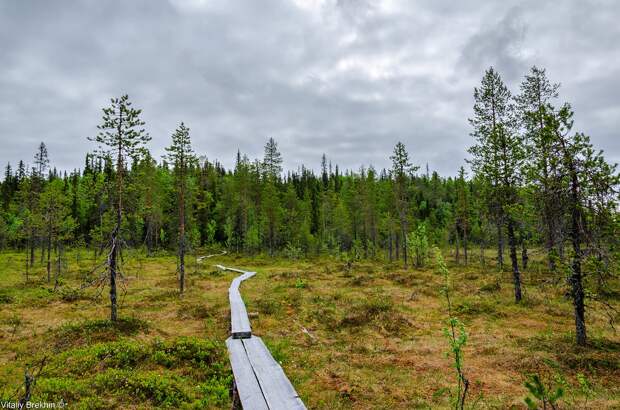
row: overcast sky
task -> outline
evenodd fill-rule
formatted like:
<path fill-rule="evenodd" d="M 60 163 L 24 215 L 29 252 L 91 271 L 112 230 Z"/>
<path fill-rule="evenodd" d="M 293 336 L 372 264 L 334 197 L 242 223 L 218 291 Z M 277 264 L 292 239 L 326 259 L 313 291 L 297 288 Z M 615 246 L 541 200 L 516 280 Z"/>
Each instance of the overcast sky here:
<path fill-rule="evenodd" d="M 277 139 L 287 169 L 295 169 L 302 164 L 317 169 L 323 152 L 342 167 L 356 169 L 363 165 L 387 166 L 392 148 L 399 139 L 405 143 L 415 163 L 451 175 L 463 164 L 472 141 L 467 118 L 472 115 L 473 91 L 488 66 L 495 65 L 514 93 L 531 64 L 545 67 L 551 80 L 562 83 L 561 98 L 572 103 L 575 110 L 575 129 L 590 134 L 596 147 L 604 149 L 608 160 L 620 163 L 620 1 L 494 1 L 250 0 L 90 1 L 4 0 L 0 2 L 0 165 L 23 159 L 30 163 L 39 141 L 47 143 L 52 164 L 63 170 L 82 166 L 85 153 L 95 147 L 86 137 L 95 135 L 102 109 L 112 97 L 127 93 L 142 113 L 152 140 L 150 149 L 159 158 L 179 121 L 189 126 L 196 152 L 231 166 L 238 148 L 251 158 L 260 157 L 268 136 Z"/>

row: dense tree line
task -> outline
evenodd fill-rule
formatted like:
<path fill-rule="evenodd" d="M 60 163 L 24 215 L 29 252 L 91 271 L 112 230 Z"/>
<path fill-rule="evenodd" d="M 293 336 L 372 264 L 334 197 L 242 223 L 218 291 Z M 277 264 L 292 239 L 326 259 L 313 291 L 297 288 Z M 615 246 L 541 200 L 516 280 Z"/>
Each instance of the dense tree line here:
<path fill-rule="evenodd" d="M 160 250 L 178 250 L 180 292 L 184 291 L 185 253 L 200 247 L 222 247 L 235 252 L 276 254 L 294 258 L 334 253 L 350 260 L 373 258 L 402 263 L 403 268 L 425 265 L 431 245 L 452 248 L 456 263 L 471 264 L 477 247 L 479 263 L 486 264 L 485 249 L 494 246 L 497 250 L 497 267 L 503 268 L 506 249 L 510 260 L 516 303 L 522 299 L 521 271 L 527 270 L 530 249 L 544 249 L 549 273 L 566 273 L 575 309 L 577 343 L 585 343 L 585 276 L 595 278 L 598 291 L 615 271 L 619 237 L 617 173 L 592 146 L 585 134 L 571 132 L 573 112 L 568 104 L 558 104 L 559 86 L 548 81 L 545 71 L 534 67 L 525 77 L 515 97 L 493 68 L 488 69 L 475 93 L 472 119 L 471 176 L 462 167 L 457 177 L 441 177 L 435 172 L 421 172 L 403 143 L 398 143 L 389 157 L 393 165 L 388 169 L 363 168 L 343 171 L 323 154 L 318 173 L 304 167 L 284 173 L 276 141 L 269 137 L 263 158 L 252 160 L 238 151 L 234 169 L 225 169 L 220 163 L 196 155 L 191 146 L 190 129 L 182 123 L 172 136 L 167 155 L 158 162 L 147 150 L 148 137 L 139 110 L 132 108 L 127 95 L 113 100 L 104 110 L 99 134 L 92 139 L 99 147 L 86 155 L 83 168 L 61 173 L 48 167 L 50 163 L 44 142 L 37 148 L 32 167 L 20 160 L 15 170 L 8 164 L 1 184 L 0 245 L 25 251 L 25 275 L 35 263 L 37 252 L 47 266 L 47 280 L 51 282 L 52 254 L 60 262 L 63 246 L 89 247 L 104 263 L 101 279 L 111 286 L 112 319 L 116 319 L 116 284 L 122 248 L 143 246 L 149 256 Z"/>

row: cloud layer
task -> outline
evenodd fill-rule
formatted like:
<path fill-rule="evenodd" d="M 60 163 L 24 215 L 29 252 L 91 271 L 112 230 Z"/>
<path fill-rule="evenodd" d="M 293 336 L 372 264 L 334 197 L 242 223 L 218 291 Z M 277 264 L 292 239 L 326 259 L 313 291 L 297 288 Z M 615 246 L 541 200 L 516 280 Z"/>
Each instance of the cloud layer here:
<path fill-rule="evenodd" d="M 391 149 L 398 140 L 404 141 L 415 163 L 455 175 L 471 142 L 467 119 L 472 110 L 472 91 L 489 65 L 495 66 L 515 93 L 523 75 L 533 63 L 546 68 L 553 82 L 562 82 L 561 98 L 571 102 L 576 112 L 576 128 L 590 134 L 596 146 L 605 150 L 609 160 L 620 163 L 620 81 L 620 24 L 620 3 L 612 0 L 549 2 L 532 1 L 468 2 L 346 0 L 185 0 L 79 1 L 53 2 L 25 0 L 0 2 L 0 164 L 24 159 L 30 163 L 38 142 L 46 141 L 52 162 L 62 170 L 82 166 L 84 153 L 94 148 L 85 137 L 94 135 L 104 107 L 112 96 L 128 93 L 136 106 L 143 109 L 154 155 L 161 155 L 175 127 L 183 120 L 191 129 L 196 152 L 232 166 L 237 149 L 258 158 L 268 136 L 278 140 L 287 168 L 318 167 L 323 152 L 340 167 L 355 169 L 362 165 L 387 166 Z"/>

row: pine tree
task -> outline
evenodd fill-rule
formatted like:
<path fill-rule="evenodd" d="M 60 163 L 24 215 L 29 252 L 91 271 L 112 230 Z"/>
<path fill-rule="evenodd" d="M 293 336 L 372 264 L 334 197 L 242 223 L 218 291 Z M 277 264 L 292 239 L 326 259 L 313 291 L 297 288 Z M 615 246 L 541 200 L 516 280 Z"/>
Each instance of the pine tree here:
<path fill-rule="evenodd" d="M 100 131 L 96 136 L 88 139 L 99 144 L 98 151 L 100 158 L 113 157 L 115 161 L 116 196 L 115 200 L 116 216 L 110 240 L 110 250 L 106 263 L 109 274 L 110 296 L 110 315 L 111 321 L 117 321 L 117 275 L 121 273 L 119 269 L 119 256 L 122 240 L 120 231 L 123 217 L 123 200 L 124 178 L 126 171 L 126 165 L 129 157 L 136 158 L 145 150 L 144 145 L 151 139 L 143 128 L 145 123 L 140 119 L 141 110 L 133 108 L 127 94 L 121 97 L 111 99 L 111 105 L 103 110 L 102 123 L 97 127 Z"/>
<path fill-rule="evenodd" d="M 562 228 L 560 214 L 560 204 L 557 190 L 559 181 L 553 176 L 558 175 L 551 166 L 555 163 L 551 160 L 553 136 L 549 134 L 549 128 L 545 126 L 546 105 L 558 97 L 559 84 L 553 84 L 548 80 L 545 70 L 534 66 L 526 76 L 520 86 L 521 93 L 515 98 L 518 106 L 521 126 L 525 133 L 528 151 L 525 175 L 533 190 L 533 201 L 541 219 L 549 268 L 553 272 L 556 268 L 556 259 L 559 253 L 557 248 L 561 238 Z"/>
<path fill-rule="evenodd" d="M 65 193 L 63 187 L 63 181 L 59 179 L 54 179 L 49 183 L 41 194 L 39 205 L 41 218 L 41 231 L 46 233 L 47 253 L 47 281 L 50 282 L 51 268 L 51 255 L 52 247 L 55 248 L 58 260 L 60 261 L 62 248 L 62 241 L 69 238 L 75 225 L 74 221 L 70 214 L 69 198 Z M 54 290 L 58 287 L 59 282 L 60 268 L 56 270 Z"/>
<path fill-rule="evenodd" d="M 474 116 L 469 120 L 473 128 L 471 135 L 475 138 L 477 144 L 468 149 L 472 156 L 471 164 L 474 171 L 489 181 L 498 206 L 498 218 L 504 222 L 507 230 L 513 275 L 515 299 L 517 303 L 522 299 L 520 274 L 517 257 L 516 224 L 515 219 L 518 208 L 518 200 L 517 191 L 521 183 L 521 171 L 525 155 L 522 139 L 515 129 L 515 108 L 511 100 L 511 94 L 498 73 L 492 67 L 485 72 L 480 88 L 474 88 Z"/>
<path fill-rule="evenodd" d="M 187 183 L 189 167 L 197 160 L 192 149 L 189 130 L 182 122 L 172 136 L 172 143 L 170 147 L 166 148 L 167 153 L 167 158 L 174 166 L 174 170 L 178 203 L 179 231 L 178 230 L 179 256 L 179 290 L 182 295 L 184 291 L 185 275 L 185 255 L 187 242 L 186 227 L 186 207 Z"/>
<path fill-rule="evenodd" d="M 45 173 L 49 167 L 50 161 L 49 162 L 48 152 L 47 148 L 44 142 L 41 142 L 36 153 L 35 154 L 34 161 L 36 173 L 35 174 L 37 178 L 44 179 L 45 177 Z"/>
<path fill-rule="evenodd" d="M 455 224 L 456 228 L 457 244 L 459 243 L 458 236 L 462 241 L 463 248 L 465 265 L 468 265 L 468 242 L 470 230 L 471 209 L 470 208 L 470 197 L 468 185 L 465 179 L 465 171 L 462 166 L 459 170 L 458 178 L 456 181 L 456 193 L 455 216 Z M 458 244 L 457 246 L 457 256 L 458 254 Z M 457 257 L 457 264 L 458 262 L 458 255 Z"/>
<path fill-rule="evenodd" d="M 406 270 L 408 265 L 407 246 L 409 200 L 409 185 L 411 173 L 415 172 L 419 168 L 412 165 L 409 161 L 409 156 L 403 143 L 398 142 L 394 149 L 393 154 L 390 158 L 392 161 L 392 167 L 391 171 L 392 177 L 394 183 L 393 188 L 394 201 L 400 224 L 400 234 L 397 241 L 397 257 L 402 245 L 404 266 Z"/>
<path fill-rule="evenodd" d="M 601 243 L 597 241 L 596 233 L 607 227 L 601 222 L 606 221 L 608 226 L 615 223 L 606 216 L 617 212 L 617 199 L 620 177 L 616 172 L 616 167 L 610 165 L 605 161 L 601 152 L 595 152 L 588 136 L 582 133 L 570 134 L 573 123 L 572 119 L 573 115 L 570 105 L 565 104 L 556 112 L 551 104 L 546 104 L 542 111 L 546 132 L 552 136 L 552 153 L 551 158 L 553 169 L 557 170 L 561 179 L 560 191 L 565 205 L 564 211 L 569 221 L 568 236 L 572 246 L 572 261 L 570 265 L 569 285 L 574 308 L 574 315 L 576 331 L 576 344 L 585 345 L 587 341 L 585 310 L 586 292 L 584 288 L 584 263 L 587 258 L 592 257 L 601 260 Z"/>
<path fill-rule="evenodd" d="M 140 184 L 140 190 L 141 204 L 140 208 L 144 222 L 144 242 L 146 246 L 147 256 L 152 256 L 154 249 L 158 246 L 159 236 L 163 223 L 163 207 L 162 192 L 166 183 L 160 179 L 160 171 L 155 160 L 147 153 L 141 161 L 138 168 Z"/>
<path fill-rule="evenodd" d="M 31 176 L 33 180 L 32 184 L 33 192 L 32 191 L 33 199 L 32 197 L 33 206 L 36 208 L 39 195 L 41 194 L 45 180 L 45 173 L 48 169 L 50 164 L 47 147 L 44 142 L 41 142 L 35 154 L 33 171 Z M 43 263 L 45 252 L 46 238 L 45 241 L 43 235 L 39 235 L 38 241 L 41 247 L 41 263 Z M 32 243 L 31 252 L 31 266 L 34 261 L 34 244 L 37 239 L 35 237 L 35 233 L 33 230 L 31 242 Z M 51 247 L 51 244 L 47 242 L 47 250 L 49 254 Z M 48 256 L 48 262 L 49 260 L 49 255 Z"/>

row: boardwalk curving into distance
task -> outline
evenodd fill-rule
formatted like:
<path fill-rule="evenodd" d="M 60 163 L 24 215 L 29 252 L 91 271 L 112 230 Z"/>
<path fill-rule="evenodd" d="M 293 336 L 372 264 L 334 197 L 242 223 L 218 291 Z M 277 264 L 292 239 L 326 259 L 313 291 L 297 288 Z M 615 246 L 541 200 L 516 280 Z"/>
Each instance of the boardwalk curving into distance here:
<path fill-rule="evenodd" d="M 234 377 L 233 409 L 241 406 L 245 410 L 306 410 L 305 406 L 281 367 L 272 356 L 260 337 L 253 336 L 247 312 L 239 291 L 239 287 L 242 282 L 254 276 L 257 272 L 245 271 L 220 265 L 215 266 L 220 269 L 237 272 L 242 274 L 233 280 L 229 288 L 229 298 L 231 310 L 231 335 L 226 341 Z"/>

